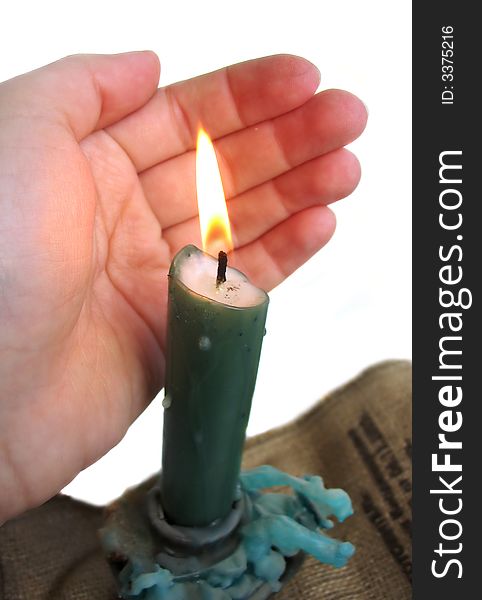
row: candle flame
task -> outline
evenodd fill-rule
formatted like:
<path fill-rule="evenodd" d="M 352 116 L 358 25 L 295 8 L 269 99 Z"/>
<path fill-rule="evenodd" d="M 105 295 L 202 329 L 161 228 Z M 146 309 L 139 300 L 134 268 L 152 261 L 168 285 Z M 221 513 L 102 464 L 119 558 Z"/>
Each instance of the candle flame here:
<path fill-rule="evenodd" d="M 216 257 L 221 250 L 228 252 L 233 249 L 232 237 L 223 187 L 218 163 L 212 142 L 207 133 L 201 128 L 198 133 L 196 159 L 196 179 L 198 206 L 203 250 Z"/>

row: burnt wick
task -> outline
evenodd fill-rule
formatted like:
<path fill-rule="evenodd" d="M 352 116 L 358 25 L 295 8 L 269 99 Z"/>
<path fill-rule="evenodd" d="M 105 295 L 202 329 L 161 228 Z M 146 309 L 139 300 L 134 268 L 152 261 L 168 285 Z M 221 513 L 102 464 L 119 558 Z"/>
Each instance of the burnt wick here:
<path fill-rule="evenodd" d="M 218 255 L 218 265 L 216 281 L 216 285 L 218 288 L 220 284 L 225 282 L 226 280 L 227 256 L 226 252 L 220 251 Z"/>

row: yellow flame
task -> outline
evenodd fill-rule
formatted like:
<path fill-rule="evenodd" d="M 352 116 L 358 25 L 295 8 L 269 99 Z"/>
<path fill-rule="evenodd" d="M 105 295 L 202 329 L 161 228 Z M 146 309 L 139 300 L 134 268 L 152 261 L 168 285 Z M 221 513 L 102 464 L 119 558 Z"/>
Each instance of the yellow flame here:
<path fill-rule="evenodd" d="M 196 179 L 198 206 L 203 250 L 215 256 L 222 250 L 229 253 L 233 248 L 231 231 L 222 182 L 214 147 L 207 133 L 201 128 L 198 133 L 196 159 Z"/>

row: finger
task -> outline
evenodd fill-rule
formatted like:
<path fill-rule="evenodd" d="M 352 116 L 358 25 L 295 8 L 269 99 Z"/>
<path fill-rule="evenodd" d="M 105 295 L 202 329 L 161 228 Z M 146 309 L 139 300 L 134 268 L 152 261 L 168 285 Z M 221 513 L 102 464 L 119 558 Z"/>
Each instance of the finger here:
<path fill-rule="evenodd" d="M 267 181 L 305 162 L 344 146 L 358 137 L 365 127 L 367 116 L 363 103 L 350 93 L 336 90 L 330 90 L 319 94 L 295 110 L 274 119 L 232 134 L 218 141 L 216 147 L 226 197 L 231 198 L 251 188 Z M 140 176 L 144 191 L 163 229 L 194 216 L 197 212 L 195 184 L 195 152 L 189 152 L 143 172 Z"/>
<path fill-rule="evenodd" d="M 323 206 L 309 208 L 297 213 L 281 223 L 256 240 L 234 252 L 229 264 L 241 270 L 256 285 L 268 291 L 272 289 L 302 265 L 329 241 L 333 234 L 336 226 L 335 216 L 329 208 Z"/>
<path fill-rule="evenodd" d="M 159 61 L 154 53 L 146 51 L 112 55 L 83 55 L 71 56 L 26 74 L 5 82 L 2 97 L 2 108 L 14 116 L 19 110 L 39 116 L 59 121 L 67 126 L 78 140 L 82 139 L 94 130 L 102 128 L 124 117 L 146 103 L 155 92 L 159 77 Z"/>
<path fill-rule="evenodd" d="M 297 212 L 316 205 L 327 205 L 351 194 L 359 182 L 360 176 L 360 166 L 356 157 L 346 149 L 340 149 L 310 161 L 286 173 L 271 181 L 256 187 L 228 201 L 228 210 L 235 248 L 247 245 Z M 197 245 L 201 245 L 199 220 L 197 215 L 188 220 L 164 230 L 163 236 L 169 245 L 171 252 L 175 253 L 189 241 Z"/>
<path fill-rule="evenodd" d="M 212 137 L 216 138 L 269 118 L 279 115 L 300 105 L 313 95 L 319 83 L 319 70 L 305 59 L 288 55 L 278 55 L 245 62 L 160 89 L 146 106 L 109 129 L 109 134 L 124 148 L 139 172 L 160 162 L 194 148 L 199 125 L 202 124 Z"/>

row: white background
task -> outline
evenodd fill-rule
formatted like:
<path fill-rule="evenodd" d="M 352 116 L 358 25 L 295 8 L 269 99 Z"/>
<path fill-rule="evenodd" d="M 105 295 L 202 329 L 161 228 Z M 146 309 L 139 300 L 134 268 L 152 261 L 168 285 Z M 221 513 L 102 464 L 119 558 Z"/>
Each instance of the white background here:
<path fill-rule="evenodd" d="M 294 53 L 308 58 L 320 68 L 322 75 L 321 89 L 333 87 L 347 89 L 362 98 L 369 108 L 369 123 L 362 138 L 350 146 L 362 162 L 363 178 L 353 196 L 333 206 L 339 223 L 334 238 L 318 255 L 270 294 L 271 300 L 267 328 L 248 434 L 254 434 L 286 422 L 311 406 L 318 399 L 378 360 L 411 357 L 411 175 L 410 2 L 389 3 L 383 0 L 298 0 L 290 2 L 279 0 L 189 0 L 120 1 L 98 0 L 28 2 L 19 0 L 1 6 L 0 81 L 72 53 L 110 53 L 140 49 L 156 50 L 162 62 L 161 85 L 207 72 L 231 63 L 275 53 Z M 160 468 L 162 420 L 161 394 L 135 423 L 121 443 L 97 463 L 80 474 L 65 490 L 68 494 L 96 503 L 104 503 Z"/>

